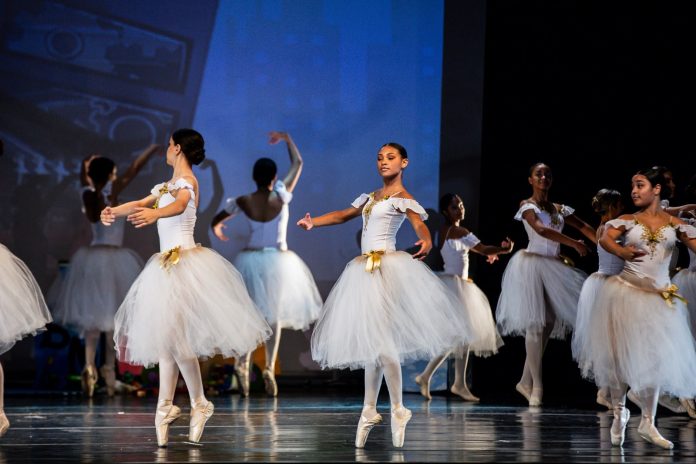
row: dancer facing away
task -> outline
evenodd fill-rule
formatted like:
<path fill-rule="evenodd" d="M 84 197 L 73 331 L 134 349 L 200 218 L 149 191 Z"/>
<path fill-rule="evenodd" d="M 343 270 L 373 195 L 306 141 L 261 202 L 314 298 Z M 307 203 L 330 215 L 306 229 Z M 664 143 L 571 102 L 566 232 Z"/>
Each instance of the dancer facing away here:
<path fill-rule="evenodd" d="M 377 168 L 384 185 L 375 192 L 360 195 L 349 208 L 313 218 L 308 214 L 296 224 L 305 229 L 343 223 L 362 214 L 363 222 L 361 245 L 363 255 L 349 262 L 326 300 L 319 320 L 315 326 L 311 341 L 313 357 L 323 368 L 365 368 L 365 392 L 364 405 L 357 428 L 355 446 L 363 448 L 370 430 L 383 419 L 376 409 L 377 399 L 384 375 L 390 395 L 392 443 L 396 447 L 403 447 L 406 426 L 412 414 L 402 403 L 402 375 L 400 363 L 407 359 L 430 358 L 471 340 L 471 330 L 461 312 L 459 300 L 422 261 L 432 248 L 431 237 L 423 221 L 427 216 L 426 212 L 406 190 L 402 182 L 403 172 L 409 163 L 406 149 L 397 143 L 387 143 L 381 147 L 377 156 Z M 406 217 L 420 239 L 415 244 L 420 248 L 413 256 L 395 249 L 397 232 Z"/>
<path fill-rule="evenodd" d="M 580 357 L 583 350 L 583 344 L 587 343 L 590 338 L 588 334 L 591 329 L 588 325 L 591 319 L 591 313 L 595 305 L 595 298 L 601 288 L 605 283 L 608 277 L 619 274 L 623 269 L 624 263 L 623 259 L 609 252 L 598 243 L 597 249 L 598 259 L 598 270 L 587 278 L 582 287 L 579 299 L 577 318 L 572 340 L 572 350 L 574 359 L 578 361 L 580 368 L 584 371 L 584 360 Z M 592 206 L 595 212 L 601 216 L 600 224 L 597 230 L 597 240 L 601 237 L 607 222 L 619 217 L 623 211 L 624 207 L 620 192 L 609 189 L 600 189 L 592 200 Z M 597 403 L 612 410 L 612 405 L 609 388 L 603 387 L 598 390 L 596 399 Z M 638 250 L 634 250 L 638 255 Z"/>
<path fill-rule="evenodd" d="M 113 336 L 115 313 L 143 266 L 141 258 L 132 250 L 122 247 L 125 221 L 120 219 L 109 229 L 99 222 L 100 213 L 105 207 L 118 205 L 118 196 L 137 175 L 148 161 L 162 147 L 152 144 L 138 156 L 124 173 L 119 177 L 116 164 L 109 158 L 93 155 L 83 161 L 80 176 L 83 189 L 82 198 L 83 210 L 92 227 L 92 240 L 89 246 L 80 248 L 73 256 L 65 281 L 61 285 L 54 313 L 55 320 L 59 324 L 77 329 L 85 341 L 85 365 L 82 371 L 82 387 L 85 394 L 92 398 L 97 382 L 96 353 L 101 333 L 106 333 L 108 347 Z M 100 371 L 105 381 L 108 395 L 114 396 L 116 375 L 114 351 L 109 348 L 105 354 L 105 362 Z"/>
<path fill-rule="evenodd" d="M 258 187 L 256 191 L 246 195 L 227 199 L 225 209 L 217 214 L 211 225 L 216 236 L 223 241 L 229 240 L 223 233 L 224 221 L 242 212 L 248 225 L 250 236 L 245 248 L 234 260 L 234 265 L 242 275 L 252 299 L 261 310 L 274 331 L 273 336 L 265 343 L 266 365 L 262 373 L 267 394 L 276 396 L 278 391 L 275 375 L 275 369 L 282 329 L 305 330 L 317 319 L 322 305 L 322 300 L 310 270 L 296 254 L 288 249 L 286 240 L 289 211 L 288 207 L 302 170 L 303 161 L 299 151 L 289 134 L 282 132 L 271 132 L 269 143 L 276 144 L 282 140 L 286 142 L 291 164 L 290 169 L 282 181 L 278 180 L 276 163 L 268 158 L 258 158 L 253 169 L 253 178 Z M 236 368 L 242 396 L 249 395 L 249 371 L 251 352 L 239 358 Z"/>
<path fill-rule="evenodd" d="M 669 279 L 669 264 L 676 241 L 680 240 L 692 251 L 696 251 L 696 228 L 666 213 L 660 204 L 665 179 L 656 169 L 637 172 L 632 179 L 631 198 L 639 211 L 631 215 L 623 215 L 607 223 L 600 241 L 601 247 L 625 260 L 624 270 L 618 275 L 609 277 L 597 296 L 587 325 L 589 329 L 581 334 L 588 339 L 582 345 L 583 374 L 594 379 L 599 387 L 610 387 L 614 413 L 611 434 L 612 445 L 622 446 L 629 416 L 625 403 L 627 386 L 635 392 L 641 407 L 641 420 L 637 432 L 644 440 L 670 450 L 674 445 L 661 435 L 654 424 L 658 398 L 661 390 L 682 398 L 693 398 L 696 393 L 696 351 L 683 298 Z M 624 247 L 616 242 L 623 238 Z"/>
<path fill-rule="evenodd" d="M 7 249 L 4 245 L 0 244 L 0 356 L 8 351 L 15 343 L 26 335 L 35 333 L 43 329 L 45 325 L 51 321 L 51 317 L 45 302 L 40 288 L 27 266 Z M 6 433 L 10 426 L 10 422 L 4 412 L 4 371 L 0 362 L 0 438 Z M 0 157 L 3 153 L 3 144 L 0 139 Z"/>
<path fill-rule="evenodd" d="M 462 200 L 458 195 L 447 193 L 440 198 L 439 209 L 445 218 L 445 222 L 439 232 L 440 242 L 440 250 L 444 263 L 444 272 L 438 275 L 443 281 L 460 299 L 460 310 L 468 320 L 474 339 L 469 346 L 459 346 L 431 359 L 422 373 L 415 378 L 422 395 L 430 400 L 430 382 L 433 374 L 452 352 L 455 354 L 455 379 L 450 391 L 467 401 L 479 401 L 479 398 L 473 395 L 466 384 L 465 376 L 470 350 L 479 356 L 487 356 L 496 353 L 499 347 L 503 344 L 494 322 L 490 305 L 486 296 L 468 276 L 470 250 L 489 257 L 510 253 L 514 244 L 509 238 L 502 242 L 500 247 L 483 244 L 471 231 L 459 225 L 464 220 L 465 210 Z"/>
<path fill-rule="evenodd" d="M 574 248 L 580 256 L 585 256 L 590 250 L 582 240 L 574 239 L 562 233 L 565 222 L 576 229 L 592 242 L 596 242 L 595 230 L 576 216 L 573 209 L 565 205 L 550 202 L 549 194 L 553 179 L 550 167 L 542 162 L 531 166 L 528 181 L 533 190 L 532 197 L 522 201 L 514 219 L 522 221 L 529 239 L 527 248 L 516 253 L 509 262 L 503 276 L 501 294 L 497 306 L 496 317 L 502 335 L 525 335 L 526 358 L 522 376 L 515 389 L 528 400 L 530 406 L 541 406 L 543 396 L 542 373 L 542 358 L 549 337 L 563 338 L 575 324 L 578 299 L 586 274 L 559 259 L 560 244 Z"/>
<path fill-rule="evenodd" d="M 132 364 L 150 366 L 159 363 L 160 386 L 155 422 L 158 446 L 167 446 L 169 425 L 180 416 L 181 411 L 173 402 L 179 371 L 183 375 L 191 402 L 189 441 L 199 442 L 206 421 L 213 415 L 213 404 L 205 398 L 198 358 L 215 355 L 238 356 L 249 351 L 270 335 L 270 329 L 247 293 L 241 276 L 231 264 L 213 250 L 196 245 L 193 237 L 199 194 L 198 182 L 192 170 L 192 165 L 197 165 L 205 159 L 204 140 L 199 133 L 191 129 L 180 129 L 171 134 L 165 160 L 174 169 L 171 180 L 154 186 L 150 195 L 140 200 L 104 209 L 101 214 L 102 223 L 112 225 L 117 217 L 125 216 L 137 228 L 157 223 L 161 251 L 152 256 L 126 296 L 116 315 L 114 339 L 119 359 Z"/>

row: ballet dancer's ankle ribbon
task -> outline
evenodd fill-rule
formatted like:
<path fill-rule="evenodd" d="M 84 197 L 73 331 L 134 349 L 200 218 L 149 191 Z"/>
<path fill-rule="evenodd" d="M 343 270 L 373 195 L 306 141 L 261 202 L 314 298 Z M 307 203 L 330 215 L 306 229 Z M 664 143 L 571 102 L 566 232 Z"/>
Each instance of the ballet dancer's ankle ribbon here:
<path fill-rule="evenodd" d="M 181 246 L 178 246 L 171 249 L 161 253 L 160 258 L 160 268 L 167 270 L 171 267 L 177 264 L 180 260 L 180 252 Z"/>
<path fill-rule="evenodd" d="M 380 269 L 381 265 L 381 257 L 386 252 L 382 250 L 373 250 L 363 255 L 367 258 L 365 267 L 365 271 L 371 273 L 375 270 Z"/>
<path fill-rule="evenodd" d="M 678 291 L 678 287 L 674 284 L 672 284 L 659 292 L 662 297 L 671 308 L 674 302 L 673 303 L 674 298 L 681 300 L 683 303 L 687 304 L 687 301 L 685 297 L 676 293 Z"/>

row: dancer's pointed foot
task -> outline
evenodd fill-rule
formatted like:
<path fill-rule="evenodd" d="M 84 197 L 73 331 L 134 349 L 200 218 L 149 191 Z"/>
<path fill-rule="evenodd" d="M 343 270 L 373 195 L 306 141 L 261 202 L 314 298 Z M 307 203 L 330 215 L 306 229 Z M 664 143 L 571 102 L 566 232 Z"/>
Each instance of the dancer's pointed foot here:
<path fill-rule="evenodd" d="M 539 387 L 533 387 L 532 390 L 529 401 L 529 406 L 534 407 L 538 407 L 542 405 L 543 389 Z"/>
<path fill-rule="evenodd" d="M 614 418 L 610 429 L 611 443 L 615 446 L 623 446 L 625 438 L 625 432 L 628 421 L 630 417 L 630 412 L 622 402 L 612 409 L 614 409 Z"/>
<path fill-rule="evenodd" d="M 240 364 L 235 366 L 235 373 L 237 377 L 240 392 L 243 397 L 248 397 L 249 395 L 250 385 L 249 368 L 248 366 L 244 366 Z"/>
<path fill-rule="evenodd" d="M 277 384 L 274 373 L 272 369 L 267 367 L 267 368 L 263 370 L 262 375 L 264 380 L 265 386 L 266 391 L 269 396 L 276 397 L 278 393 L 278 389 Z"/>
<path fill-rule="evenodd" d="M 696 405 L 694 401 L 694 399 L 680 399 L 680 402 L 685 409 L 690 418 L 695 419 L 696 419 Z"/>
<path fill-rule="evenodd" d="M 453 384 L 450 390 L 453 394 L 460 396 L 463 400 L 473 402 L 479 402 L 480 398 L 477 397 L 471 393 L 466 384 L 460 386 L 455 384 Z"/>
<path fill-rule="evenodd" d="M 526 398 L 525 399 L 529 402 L 531 398 L 531 387 L 523 384 L 520 382 L 516 384 L 516 391 Z"/>
<path fill-rule="evenodd" d="M 645 440 L 658 446 L 665 449 L 673 449 L 673 443 L 662 436 L 654 425 L 653 417 L 643 416 L 637 430 L 639 435 Z"/>
<path fill-rule="evenodd" d="M 610 400 L 609 399 L 606 395 L 606 391 L 603 389 L 599 389 L 597 392 L 596 402 L 600 405 L 605 407 L 611 410 L 613 407 Z"/>
<path fill-rule="evenodd" d="M 642 409 L 642 405 L 640 400 L 633 390 L 629 390 L 627 393 L 627 398 L 633 403 L 637 406 Z"/>
<path fill-rule="evenodd" d="M 168 443 L 168 433 L 170 424 L 180 417 L 181 413 L 180 408 L 175 405 L 173 405 L 171 400 L 160 400 L 158 404 L 156 412 L 155 423 L 158 447 L 166 447 Z"/>
<path fill-rule="evenodd" d="M 392 408 L 391 417 L 391 426 L 393 446 L 399 448 L 403 447 L 405 436 L 405 431 L 407 423 L 411 420 L 412 414 L 410 410 L 401 405 L 396 408 Z"/>
<path fill-rule="evenodd" d="M 105 364 L 101 367 L 99 371 L 106 384 L 107 392 L 108 396 L 111 397 L 115 396 L 116 375 L 114 366 L 110 366 Z"/>
<path fill-rule="evenodd" d="M 367 412 L 363 409 L 363 413 L 360 418 L 356 432 L 355 445 L 356 448 L 364 448 L 367 439 L 370 432 L 374 426 L 382 422 L 383 418 L 380 414 L 376 414 L 367 418 L 365 414 Z"/>
<path fill-rule="evenodd" d="M 6 433 L 10 426 L 10 423 L 4 412 L 5 411 L 0 411 L 0 437 L 1 437 Z"/>
<path fill-rule="evenodd" d="M 419 386 L 421 395 L 428 400 L 432 399 L 430 392 L 430 379 L 425 379 L 422 374 L 415 377 L 415 381 Z"/>
<path fill-rule="evenodd" d="M 192 404 L 189 431 L 189 441 L 196 443 L 199 443 L 201 437 L 206 423 L 214 413 L 214 406 L 212 402 L 205 400 L 204 401 L 196 404 Z"/>
<path fill-rule="evenodd" d="M 89 397 L 93 397 L 94 391 L 97 383 L 98 377 L 95 367 L 91 365 L 85 365 L 85 366 L 81 374 L 81 383 L 83 392 Z"/>
<path fill-rule="evenodd" d="M 675 413 L 680 413 L 678 414 L 686 413 L 687 409 L 683 406 L 679 399 L 675 397 L 668 394 L 661 394 L 658 399 L 658 404 L 666 408 Z"/>

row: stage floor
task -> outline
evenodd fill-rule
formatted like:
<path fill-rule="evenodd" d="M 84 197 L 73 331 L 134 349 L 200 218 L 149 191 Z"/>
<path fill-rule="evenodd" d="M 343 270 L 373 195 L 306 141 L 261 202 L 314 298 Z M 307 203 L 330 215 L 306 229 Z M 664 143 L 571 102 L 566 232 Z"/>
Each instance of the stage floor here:
<path fill-rule="evenodd" d="M 213 398 L 216 409 L 199 444 L 187 443 L 188 411 L 187 396 L 178 396 L 176 401 L 185 413 L 170 430 L 170 446 L 158 450 L 153 426 L 155 399 L 128 397 L 83 399 L 78 396 L 7 396 L 5 410 L 13 426 L 0 441 L 0 463 L 59 461 L 88 462 L 223 462 L 235 461 L 396 462 L 535 462 L 540 461 L 569 462 L 696 462 L 696 421 L 685 416 L 667 415 L 658 418 L 658 425 L 665 437 L 675 442 L 675 449 L 667 452 L 645 442 L 636 433 L 640 413 L 633 407 L 623 450 L 611 446 L 609 438 L 611 416 L 607 411 L 548 408 L 533 408 L 464 403 L 453 398 L 435 397 L 429 403 L 416 394 L 405 394 L 405 404 L 415 413 L 407 429 L 405 447 L 399 450 L 391 445 L 387 397 L 380 398 L 380 408 L 386 423 L 373 429 L 364 450 L 355 450 L 353 443 L 362 397 L 281 392 L 277 400 L 257 395 L 245 400 L 236 395 Z"/>

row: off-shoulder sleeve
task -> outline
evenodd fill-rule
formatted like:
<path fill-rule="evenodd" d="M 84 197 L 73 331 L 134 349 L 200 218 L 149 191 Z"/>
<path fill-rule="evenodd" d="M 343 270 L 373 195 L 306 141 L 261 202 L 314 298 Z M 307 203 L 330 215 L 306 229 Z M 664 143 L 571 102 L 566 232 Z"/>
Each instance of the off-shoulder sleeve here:
<path fill-rule="evenodd" d="M 163 182 L 156 185 L 152 188 L 150 193 L 155 196 L 159 198 L 161 195 L 161 191 L 162 187 L 167 183 Z"/>
<path fill-rule="evenodd" d="M 363 193 L 350 204 L 355 208 L 359 208 L 364 205 L 369 198 L 368 194 Z"/>
<path fill-rule="evenodd" d="M 420 216 L 421 220 L 427 220 L 428 216 L 427 212 L 424 209 L 417 201 L 410 199 L 402 198 L 398 198 L 392 197 L 394 207 L 398 210 L 405 213 L 410 209 L 416 213 Z"/>
<path fill-rule="evenodd" d="M 693 226 L 695 225 L 689 224 L 680 224 L 676 226 L 676 228 L 679 232 L 684 233 L 689 239 L 693 239 L 696 238 L 696 227 Z"/>
<path fill-rule="evenodd" d="M 283 203 L 286 204 L 290 203 L 293 197 L 292 193 L 288 191 L 283 181 L 277 180 L 274 186 L 274 191 L 276 192 Z"/>
<path fill-rule="evenodd" d="M 174 183 L 169 190 L 178 191 L 182 189 L 186 189 L 190 190 L 191 194 L 191 198 L 195 198 L 195 192 L 194 188 L 192 184 L 186 180 L 182 178 L 178 178 Z"/>
<path fill-rule="evenodd" d="M 480 243 L 480 241 L 474 234 L 470 232 L 470 233 L 464 236 L 460 239 L 464 245 L 465 245 L 469 248 L 472 248 L 476 246 Z"/>
<path fill-rule="evenodd" d="M 233 216 L 238 214 L 241 210 L 237 203 L 237 198 L 236 197 L 234 198 L 227 198 L 225 202 L 224 211 L 228 213 L 229 215 Z"/>
<path fill-rule="evenodd" d="M 531 203 L 524 203 L 520 208 L 516 214 L 514 218 L 515 220 L 522 221 L 524 212 L 528 211 L 529 210 L 533 210 L 536 214 L 540 214 L 541 212 L 539 208 L 535 205 Z"/>
<path fill-rule="evenodd" d="M 634 227 L 636 223 L 635 220 L 615 219 L 614 220 L 608 221 L 606 222 L 606 226 L 609 226 L 618 229 L 622 227 L 626 230 L 629 230 Z"/>
<path fill-rule="evenodd" d="M 566 205 L 560 205 L 560 214 L 565 217 L 572 215 L 575 211 L 574 208 L 571 207 Z"/>

